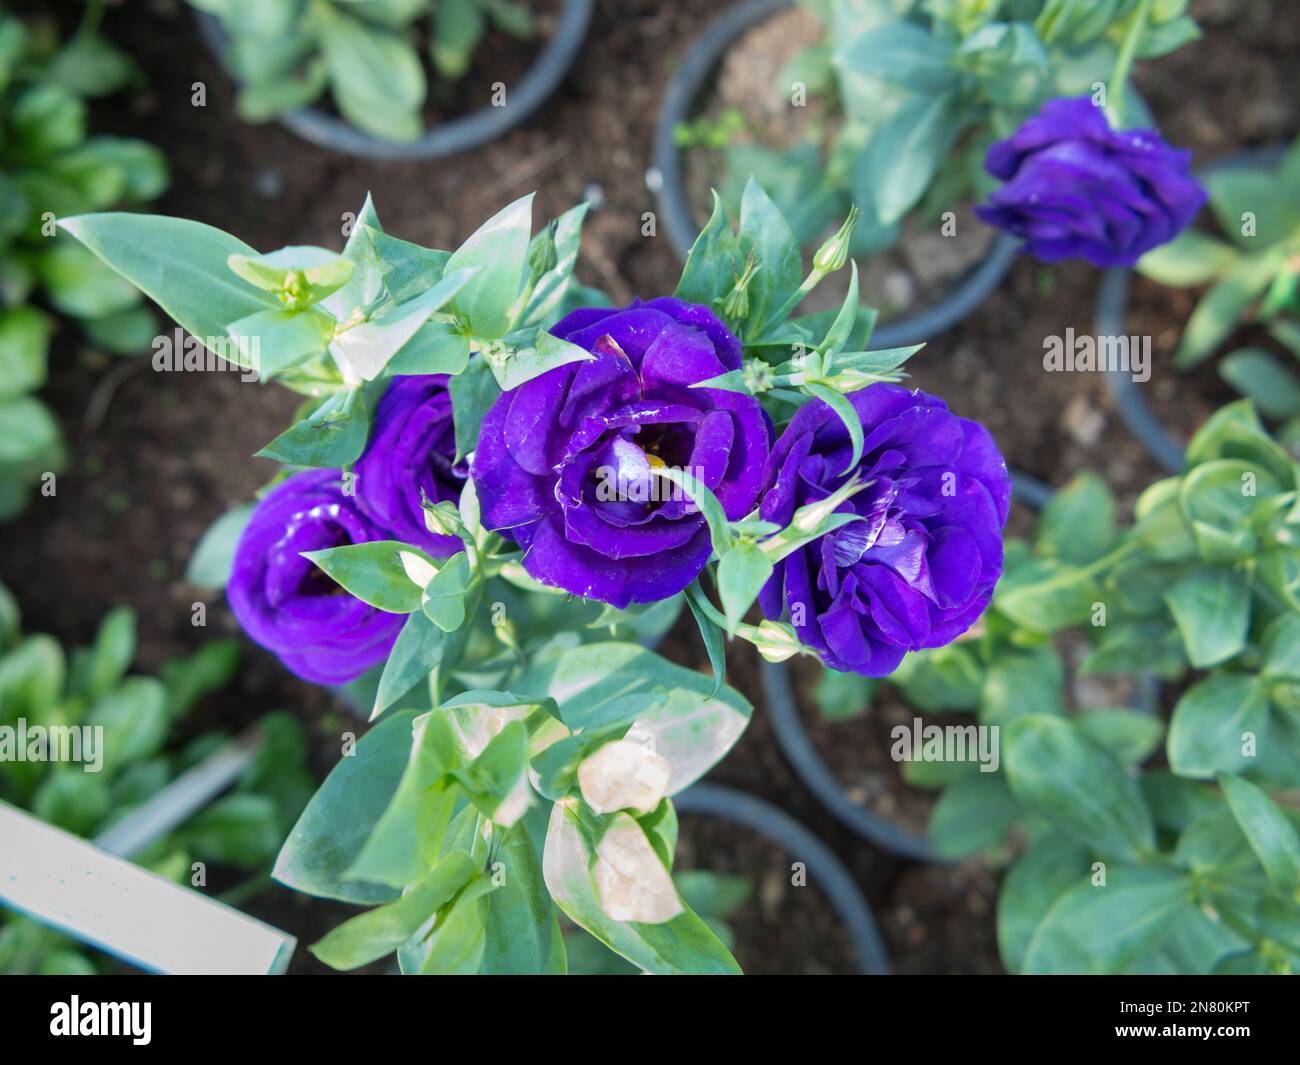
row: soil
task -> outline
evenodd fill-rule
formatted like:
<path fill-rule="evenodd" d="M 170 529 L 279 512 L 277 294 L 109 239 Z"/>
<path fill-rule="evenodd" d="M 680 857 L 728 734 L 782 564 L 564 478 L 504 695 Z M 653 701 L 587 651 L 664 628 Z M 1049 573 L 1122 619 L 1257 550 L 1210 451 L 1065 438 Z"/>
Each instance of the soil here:
<path fill-rule="evenodd" d="M 751 896 L 728 919 L 736 940 L 736 958 L 747 975 L 802 975 L 851 974 L 859 971 L 842 925 L 826 897 L 816 887 L 815 869 L 807 870 L 807 883 L 794 884 L 793 864 L 801 859 L 753 832 L 715 818 L 683 814 L 680 823 L 680 839 L 674 870 L 700 869 L 743 876 L 751 882 Z"/>
<path fill-rule="evenodd" d="M 142 0 L 110 9 L 105 30 L 137 56 L 149 85 L 95 106 L 95 129 L 149 138 L 168 154 L 173 186 L 153 209 L 218 225 L 265 251 L 295 242 L 341 247 L 341 219 L 372 191 L 385 229 L 425 245 L 450 248 L 509 200 L 537 189 L 536 217 L 552 217 L 585 196 L 600 204 L 587 223 L 578 275 L 619 301 L 671 291 L 681 269 L 665 238 L 641 236 L 641 215 L 655 204 L 644 182 L 657 107 L 669 75 L 705 24 L 724 8 L 720 0 L 600 0 L 586 50 L 555 97 L 521 128 L 473 153 L 437 163 L 377 163 L 334 155 L 302 142 L 277 125 L 245 126 L 233 113 L 233 88 L 198 37 L 189 9 L 174 0 Z M 77 461 L 59 477 L 56 496 L 36 499 L 22 519 L 3 528 L 0 576 L 22 603 L 28 632 L 50 631 L 67 645 L 86 643 L 110 606 L 130 602 L 140 614 L 140 672 L 235 627 L 221 598 L 210 599 L 206 629 L 191 626 L 191 605 L 201 594 L 183 583 L 184 564 L 202 531 L 230 505 L 248 499 L 272 473 L 271 463 L 249 457 L 287 424 L 297 400 L 278 387 L 241 383 L 233 374 L 156 374 L 145 363 L 99 356 L 65 321 L 54 343 L 51 382 L 42 394 L 61 420 Z M 913 384 L 944 396 L 956 411 L 987 423 L 1012 465 L 1057 486 L 1082 468 L 1102 472 L 1127 505 L 1159 471 L 1117 421 L 1100 377 L 1042 372 L 1043 338 L 1091 329 L 1097 272 L 1082 263 L 1045 268 L 1024 258 L 980 311 L 912 360 Z M 729 655 L 729 679 L 756 707 L 753 724 L 709 779 L 754 793 L 792 813 L 839 855 L 869 899 L 899 972 L 997 972 L 993 901 L 997 877 L 982 867 L 930 868 L 904 862 L 861 841 L 826 812 L 786 766 L 764 712 L 755 659 L 746 646 Z M 1141 65 L 1140 88 L 1171 140 L 1193 149 L 1198 163 L 1248 144 L 1289 139 L 1300 129 L 1300 101 L 1292 87 L 1300 23 L 1276 5 L 1194 2 L 1207 35 L 1175 56 Z M 198 709 L 190 727 L 238 730 L 269 710 L 287 707 L 309 727 L 313 768 L 321 776 L 337 758 L 340 731 L 358 727 L 329 694 L 296 681 L 265 653 L 247 642 L 244 666 L 233 686 Z M 753 972 L 842 964 L 819 945 L 834 937 L 815 891 L 786 899 L 760 922 L 743 916 L 740 954 Z M 271 887 L 248 905 L 250 912 L 312 942 L 350 910 Z M 686 824 L 682 852 L 763 881 L 786 857 L 762 853 L 738 831 L 714 836 Z M 1134 325 L 1171 351 L 1194 295 L 1157 296 L 1140 281 L 1134 288 Z M 1171 399 L 1195 423 L 1226 396 L 1214 374 L 1173 378 L 1157 360 L 1155 388 L 1168 379 Z M 707 669 L 704 650 L 687 617 L 661 647 L 670 659 Z M 298 949 L 294 971 L 323 971 L 304 949 Z M 190 106 L 196 79 L 208 85 L 206 108 Z"/>

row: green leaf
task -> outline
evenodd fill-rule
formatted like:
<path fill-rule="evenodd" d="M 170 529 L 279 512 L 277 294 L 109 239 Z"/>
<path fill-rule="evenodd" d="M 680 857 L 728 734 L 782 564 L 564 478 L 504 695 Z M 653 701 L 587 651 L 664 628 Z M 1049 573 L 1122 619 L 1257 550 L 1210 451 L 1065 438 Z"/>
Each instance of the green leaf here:
<path fill-rule="evenodd" d="M 865 714 L 869 708 L 875 691 L 875 681 L 856 673 L 842 672 L 824 667 L 811 693 L 819 711 L 825 719 L 834 721 L 851 719 Z"/>
<path fill-rule="evenodd" d="M 871 191 L 877 219 L 886 226 L 899 221 L 920 199 L 950 148 L 960 128 L 960 96 L 955 90 L 919 95 L 907 102 L 876 131 L 865 150 L 862 170 L 871 177 Z"/>
<path fill-rule="evenodd" d="M 1042 646 L 1029 651 L 1002 655 L 989 667 L 980 699 L 978 716 L 982 724 L 1006 726 L 1018 718 L 1031 714 L 1059 714 L 1063 713 L 1064 670 L 1060 657 L 1051 646 Z"/>
<path fill-rule="evenodd" d="M 913 90 L 928 97 L 952 87 L 959 77 L 952 63 L 954 49 L 943 37 L 913 22 L 897 19 L 876 24 L 850 40 L 835 53 L 833 61 L 838 68 L 870 72 L 873 77 Z"/>
<path fill-rule="evenodd" d="M 136 643 L 136 614 L 129 606 L 114 608 L 101 622 L 94 645 L 86 661 L 86 669 L 78 674 L 76 685 L 77 692 L 93 702 L 105 696 L 124 678 L 134 656 Z"/>
<path fill-rule="evenodd" d="M 440 0 L 434 11 L 434 32 L 432 44 L 432 57 L 439 74 L 449 80 L 456 80 L 468 72 L 474 53 L 488 28 L 483 6 L 476 0 Z"/>
<path fill-rule="evenodd" d="M 997 931 L 999 947 L 1004 965 L 1012 972 L 1021 972 L 1026 951 L 1035 931 L 1057 899 L 1086 877 L 1089 869 L 1090 857 L 1086 848 L 1063 834 L 1049 834 L 1038 839 L 1017 860 L 1006 875 L 998 898 Z"/>
<path fill-rule="evenodd" d="M 715 692 L 715 681 L 695 671 L 683 668 L 638 645 L 611 641 L 574 647 L 547 661 L 534 661 L 514 688 L 535 697 L 551 697 L 559 704 L 561 717 L 572 732 L 627 719 L 631 713 L 639 733 L 653 737 L 654 750 L 673 766 L 670 795 L 693 783 L 726 754 L 746 727 L 752 711 L 745 699 L 728 685 Z"/>
<path fill-rule="evenodd" d="M 266 795 L 236 793 L 220 797 L 186 824 L 182 833 L 186 845 L 200 860 L 249 868 L 273 856 L 283 839 L 276 804 Z"/>
<path fill-rule="evenodd" d="M 239 365 L 255 370 L 261 380 L 269 380 L 313 357 L 323 354 L 329 345 L 335 324 L 332 318 L 313 307 L 301 311 L 265 310 L 231 323 L 227 330 L 229 336 L 236 341 L 237 348 L 229 354 L 236 355 Z"/>
<path fill-rule="evenodd" d="M 311 413 L 293 425 L 256 453 L 258 457 L 270 458 L 283 464 L 320 468 L 330 468 L 349 465 L 357 460 L 363 452 L 369 435 L 371 419 L 379 391 L 374 382 L 364 386 L 344 389 L 332 394 Z"/>
<path fill-rule="evenodd" d="M 574 267 L 579 250 L 583 223 L 590 206 L 589 202 L 585 201 L 560 215 L 555 221 L 553 239 L 555 250 L 555 265 L 538 278 L 520 322 L 524 326 L 537 325 L 546 328 L 558 319 L 572 280 Z"/>
<path fill-rule="evenodd" d="M 544 879 L 551 896 L 568 917 L 611 949 L 647 972 L 662 974 L 739 974 L 741 970 L 713 932 L 698 916 L 683 906 L 681 913 L 664 923 L 623 922 L 612 919 L 603 910 L 594 888 L 591 868 L 595 859 L 595 846 L 576 816 L 564 805 L 556 804 L 552 810 L 543 859 Z M 625 815 L 617 815 L 624 821 L 632 821 Z"/>
<path fill-rule="evenodd" d="M 652 467 L 651 473 L 668 481 L 685 493 L 686 497 L 697 507 L 708 525 L 714 553 L 720 558 L 724 557 L 731 548 L 731 534 L 726 514 L 713 491 L 684 470 L 671 467 Z"/>
<path fill-rule="evenodd" d="M 742 258 L 739 241 L 733 231 L 723 203 L 715 190 L 713 194 L 713 209 L 710 219 L 693 243 L 681 276 L 673 294 L 677 298 L 688 302 L 711 306 L 726 295 L 741 272 Z"/>
<path fill-rule="evenodd" d="M 739 251 L 745 259 L 752 254 L 759 268 L 748 286 L 748 321 L 762 326 L 798 289 L 802 280 L 802 258 L 799 245 L 786 219 L 751 174 L 746 184 L 741 204 L 739 232 Z"/>
<path fill-rule="evenodd" d="M 453 302 L 455 312 L 466 320 L 474 337 L 482 339 L 494 339 L 504 336 L 511 327 L 511 312 L 517 298 L 526 265 L 532 219 L 533 194 L 528 194 L 504 208 L 478 229 L 451 256 L 446 265 L 447 274 L 463 269 L 472 269 L 477 271 L 460 290 Z"/>
<path fill-rule="evenodd" d="M 475 270 L 459 269 L 449 272 L 435 285 L 426 292 L 389 310 L 381 316 L 341 332 L 334 340 L 332 350 L 364 380 L 373 380 L 384 370 L 400 351 L 419 334 L 431 315 L 441 309 L 463 291 L 473 278 Z"/>
<path fill-rule="evenodd" d="M 380 540 L 302 553 L 306 557 L 353 596 L 383 611 L 400 614 L 408 614 L 420 608 L 424 584 L 436 573 L 436 567 L 427 554 L 418 548 L 397 541 Z"/>
<path fill-rule="evenodd" d="M 929 828 L 930 840 L 936 854 L 944 859 L 957 860 L 998 847 L 1022 813 L 1022 808 L 1001 774 L 975 772 L 965 774 L 945 789 L 932 811 Z"/>
<path fill-rule="evenodd" d="M 1090 570 L 1051 558 L 1033 559 L 1005 577 L 994 591 L 994 606 L 1016 623 L 1031 631 L 1046 634 L 1081 622 L 1090 617 L 1094 603 L 1099 601 L 1100 590 Z"/>
<path fill-rule="evenodd" d="M 103 728 L 101 747 L 109 758 L 105 766 L 105 773 L 115 772 L 134 762 L 147 758 L 161 749 L 166 738 L 170 721 L 165 689 L 157 679 L 133 676 L 126 679 L 116 689 L 96 702 L 87 714 L 86 725 Z"/>
<path fill-rule="evenodd" d="M 1235 350 L 1218 361 L 1217 369 L 1221 377 L 1240 393 L 1253 401 L 1265 416 L 1281 420 L 1300 414 L 1300 380 L 1268 351 L 1253 346 Z"/>
<path fill-rule="evenodd" d="M 476 448 L 483 418 L 501 393 L 490 366 L 485 359 L 471 359 L 463 372 L 451 378 L 448 387 L 452 400 L 456 448 L 456 462 L 460 461 Z"/>
<path fill-rule="evenodd" d="M 851 445 L 851 455 L 842 473 L 846 475 L 857 467 L 861 460 L 864 441 L 863 427 L 858 412 L 844 395 L 824 385 L 813 383 L 804 386 L 807 392 L 826 403 L 838 416 L 849 434 Z"/>
<path fill-rule="evenodd" d="M 1159 246 L 1142 256 L 1136 268 L 1139 273 L 1163 285 L 1175 287 L 1190 287 L 1205 284 L 1227 272 L 1237 261 L 1240 253 L 1229 245 L 1196 229 L 1188 228 L 1178 235 L 1174 240 Z"/>
<path fill-rule="evenodd" d="M 84 248 L 70 242 L 59 240 L 38 259 L 38 272 L 52 302 L 57 309 L 73 317 L 91 319 L 107 316 L 128 309 L 138 302 L 138 294 L 131 285 Z"/>
<path fill-rule="evenodd" d="M 345 875 L 351 878 L 385 885 L 399 889 L 418 880 L 441 851 L 457 798 L 457 789 L 447 776 L 456 765 L 457 750 L 446 715 L 430 711 L 412 721 L 412 740 L 406 767 L 388 805 Z"/>
<path fill-rule="evenodd" d="M 263 291 L 287 295 L 302 305 L 318 303 L 344 286 L 352 277 L 355 267 L 350 260 L 325 248 L 313 246 L 290 246 L 262 255 L 231 254 L 226 264 L 236 275 Z"/>
<path fill-rule="evenodd" d="M 710 695 L 715 695 L 725 681 L 726 669 L 726 651 L 723 631 L 699 602 L 706 595 L 696 581 L 688 588 L 686 594 L 687 603 L 696 622 L 712 668 L 715 685 Z"/>
<path fill-rule="evenodd" d="M 34 391 L 45 384 L 47 373 L 47 353 L 50 335 L 50 326 L 47 318 L 32 306 L 18 306 L 0 311 L 0 397 L 8 397 Z"/>
<path fill-rule="evenodd" d="M 201 223 L 155 215 L 110 213 L 85 215 L 61 220 L 59 225 L 161 307 L 189 333 L 211 348 L 213 340 L 224 341 L 227 325 L 276 305 L 274 298 L 232 274 L 226 263 L 231 254 L 257 255 L 256 251 L 233 236 Z"/>
<path fill-rule="evenodd" d="M 333 930 L 309 949 L 314 955 L 332 968 L 344 970 L 353 969 L 385 957 L 410 938 L 440 909 L 475 876 L 477 870 L 470 856 L 463 852 L 453 852 L 443 857 L 420 882 L 414 885 L 399 899 L 352 918 Z"/>
<path fill-rule="evenodd" d="M 1197 364 L 1214 352 L 1240 324 L 1250 304 L 1261 295 L 1273 279 L 1277 265 L 1271 255 L 1260 255 L 1243 259 L 1228 270 L 1207 292 L 1189 318 L 1175 355 L 1175 365 L 1183 369 Z"/>
<path fill-rule="evenodd" d="M 596 356 L 582 347 L 556 337 L 544 330 L 539 330 L 532 344 L 516 347 L 508 345 L 500 349 L 486 349 L 484 354 L 502 391 L 512 390 L 553 369 L 576 362 L 595 361 Z"/>
<path fill-rule="evenodd" d="M 392 900 L 396 893 L 393 889 L 352 879 L 346 875 L 381 816 L 389 806 L 405 770 L 412 743 L 411 725 L 418 711 L 406 710 L 393 713 L 371 728 L 335 766 L 299 818 L 279 854 L 272 876 L 286 886 L 312 895 L 365 904 Z"/>
<path fill-rule="evenodd" d="M 250 502 L 231 509 L 222 514 L 202 535 L 191 556 L 186 571 L 186 582 L 205 588 L 217 589 L 224 588 L 230 576 L 236 548 L 256 506 Z"/>
<path fill-rule="evenodd" d="M 1024 958 L 1023 971 L 1028 974 L 1112 974 L 1120 972 L 1158 944 L 1171 924 L 1191 906 L 1191 885 L 1187 878 L 1175 870 L 1160 866 L 1136 867 L 1113 863 L 1108 866 L 1106 886 L 1094 886 L 1088 880 L 1070 889 L 1053 905 L 1034 932 Z"/>
<path fill-rule="evenodd" d="M 1153 715 L 1122 708 L 1102 708 L 1081 713 L 1074 718 L 1075 725 L 1086 738 L 1107 751 L 1123 764 L 1140 764 L 1156 750 L 1164 734 L 1164 723 Z"/>
<path fill-rule="evenodd" d="M 1252 758 L 1243 751 L 1246 732 L 1261 736 L 1268 722 L 1268 704 L 1255 677 L 1248 674 L 1216 673 L 1198 682 L 1180 696 L 1171 718 L 1167 743 L 1167 753 L 1171 768 L 1181 776 L 1207 778 L 1218 772 L 1242 772 L 1252 765 Z"/>
<path fill-rule="evenodd" d="M 1095 474 L 1083 473 L 1054 493 L 1039 518 L 1036 541 L 1040 549 L 1071 564 L 1082 565 L 1093 561 L 1103 555 L 1115 538 L 1115 501 L 1104 480 Z"/>
<path fill-rule="evenodd" d="M 565 948 L 557 917 L 557 911 L 546 889 L 538 854 L 524 824 L 518 824 L 496 836 L 499 842 L 497 857 L 503 882 L 487 898 L 486 940 L 480 974 L 524 974 L 563 973 L 565 969 Z"/>
<path fill-rule="evenodd" d="M 416 685 L 427 680 L 431 672 L 440 664 L 449 642 L 446 633 L 431 622 L 421 610 L 410 614 L 391 650 L 383 668 L 371 712 L 372 720 L 403 697 Z"/>
<path fill-rule="evenodd" d="M 1205 668 L 1226 661 L 1241 652 L 1246 644 L 1251 612 L 1250 578 L 1245 571 L 1224 566 L 1216 566 L 1191 571 L 1177 581 L 1164 597 L 1182 635 L 1190 663 L 1197 668 Z"/>
<path fill-rule="evenodd" d="M 464 623 L 466 615 L 465 601 L 474 579 L 467 555 L 462 551 L 451 557 L 426 584 L 419 599 L 419 605 L 426 617 L 442 630 L 449 633 L 459 629 Z"/>
<path fill-rule="evenodd" d="M 758 545 L 741 542 L 729 549 L 718 565 L 717 577 L 718 591 L 728 623 L 728 635 L 733 636 L 744 615 L 753 604 L 761 590 L 773 573 L 774 566 Z"/>
<path fill-rule="evenodd" d="M 1273 887 L 1294 901 L 1300 888 L 1300 839 L 1294 826 L 1263 790 L 1241 778 L 1230 774 L 1220 774 L 1218 780 L 1232 813 L 1264 869 Z"/>
<path fill-rule="evenodd" d="M 1005 765 L 1010 785 L 1017 798 L 1038 813 L 1068 829 L 1112 859 L 1132 859 L 1147 856 L 1154 847 L 1154 831 L 1149 812 L 1133 779 L 1111 755 L 1085 738 L 1073 723 L 1061 717 L 1032 713 L 1014 720 L 1005 731 Z"/>
<path fill-rule="evenodd" d="M 422 130 L 420 113 L 427 91 L 426 81 L 416 51 L 401 34 L 351 16 L 336 5 L 318 5 L 313 11 L 319 22 L 320 42 L 336 103 L 345 118 L 360 130 L 380 138 L 399 142 L 416 140 Z"/>

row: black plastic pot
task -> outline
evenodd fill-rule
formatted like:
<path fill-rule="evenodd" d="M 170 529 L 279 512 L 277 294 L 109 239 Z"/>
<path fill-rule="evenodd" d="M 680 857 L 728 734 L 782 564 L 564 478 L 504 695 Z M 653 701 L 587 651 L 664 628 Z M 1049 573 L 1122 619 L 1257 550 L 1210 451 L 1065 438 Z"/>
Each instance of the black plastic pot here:
<path fill-rule="evenodd" d="M 1116 369 L 1104 373 L 1107 386 L 1121 421 L 1161 467 L 1172 473 L 1180 473 L 1184 465 L 1184 446 L 1173 436 L 1148 405 L 1129 373 Z M 1098 290 L 1094 329 L 1098 337 L 1124 335 L 1124 323 L 1132 271 L 1125 268 L 1113 268 L 1105 272 Z M 1202 177 L 1215 171 L 1277 163 L 1286 150 L 1284 146 L 1268 146 L 1239 153 L 1201 168 L 1197 174 Z"/>
<path fill-rule="evenodd" d="M 683 261 L 699 231 L 684 184 L 681 152 L 675 140 L 675 129 L 690 117 L 696 100 L 720 67 L 723 54 L 751 28 L 791 5 L 794 0 L 746 0 L 724 12 L 706 28 L 672 77 L 664 97 L 654 137 L 653 160 L 661 181 L 658 191 L 659 215 L 671 245 Z M 979 307 L 1005 276 L 1014 261 L 1019 240 L 1001 233 L 984 259 L 950 289 L 938 303 L 895 320 L 880 323 L 872 334 L 872 345 L 878 349 L 924 342 L 951 328 Z"/>
<path fill-rule="evenodd" d="M 788 665 L 762 662 L 760 679 L 766 705 L 778 742 L 788 762 L 807 787 L 832 814 L 863 838 L 899 856 L 917 861 L 934 862 L 941 860 L 934 854 L 927 838 L 907 830 L 852 800 L 838 778 L 822 759 L 806 731 L 795 699 Z M 1043 506 L 1052 493 L 1048 486 L 1027 475 L 1013 472 L 1013 495 L 1016 500 L 1036 510 Z"/>
<path fill-rule="evenodd" d="M 390 142 L 359 131 L 342 119 L 309 107 L 282 114 L 278 120 L 287 128 L 309 142 L 328 149 L 365 158 L 384 160 L 439 159 L 476 148 L 500 137 L 527 118 L 553 93 L 577 57 L 585 38 L 593 10 L 594 0 L 565 0 L 555 30 L 533 65 L 509 91 L 507 107 L 485 107 L 426 131 L 421 138 L 411 143 Z M 224 57 L 227 40 L 217 17 L 195 10 L 204 41 L 219 58 Z"/>
<path fill-rule="evenodd" d="M 830 849 L 787 813 L 752 795 L 722 786 L 700 783 L 692 786 L 672 799 L 677 812 L 717 817 L 753 831 L 779 846 L 791 857 L 806 864 L 811 883 L 828 898 L 853 946 L 859 970 L 866 974 L 888 975 L 890 969 L 888 957 L 868 904 L 850 874 Z"/>

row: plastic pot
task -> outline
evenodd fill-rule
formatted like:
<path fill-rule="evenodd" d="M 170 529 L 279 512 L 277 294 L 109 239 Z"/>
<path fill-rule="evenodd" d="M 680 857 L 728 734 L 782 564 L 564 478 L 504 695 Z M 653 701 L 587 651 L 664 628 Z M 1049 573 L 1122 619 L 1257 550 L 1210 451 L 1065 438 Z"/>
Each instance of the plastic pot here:
<path fill-rule="evenodd" d="M 824 762 L 806 731 L 796 702 L 788 665 L 763 662 L 759 673 L 763 694 L 776 737 L 786 759 L 806 786 L 831 813 L 864 839 L 904 858 L 928 862 L 939 861 L 925 836 L 907 830 L 854 801 L 831 769 Z M 1036 510 L 1042 507 L 1052 492 L 1048 486 L 1024 474 L 1012 473 L 1015 500 Z"/>
<path fill-rule="evenodd" d="M 660 220 L 677 255 L 684 260 L 699 230 L 685 188 L 681 153 L 674 136 L 676 128 L 691 116 L 694 105 L 721 65 L 722 56 L 748 30 L 791 5 L 794 0 L 746 0 L 724 12 L 704 30 L 669 82 L 661 107 L 653 142 L 653 160 L 660 177 L 658 199 Z M 879 348 L 904 346 L 929 340 L 957 324 L 980 306 L 1008 272 L 1016 256 L 1019 240 L 1006 234 L 999 234 L 987 255 L 966 276 L 952 286 L 936 304 L 878 325 L 872 335 L 872 346 Z"/>
<path fill-rule="evenodd" d="M 360 157 L 381 160 L 437 159 L 468 151 L 495 140 L 526 119 L 554 92 L 576 58 L 585 39 L 595 0 L 565 0 L 555 29 L 535 62 L 509 91 L 507 107 L 485 107 L 427 130 L 418 140 L 408 143 L 387 141 L 359 131 L 341 118 L 308 107 L 285 113 L 278 118 L 282 125 L 304 139 L 323 148 Z M 228 41 L 216 16 L 196 10 L 201 34 L 214 54 L 223 59 Z"/>
<path fill-rule="evenodd" d="M 1172 473 L 1180 473 L 1184 465 L 1184 448 L 1147 404 L 1129 373 L 1118 369 L 1104 372 L 1106 384 L 1121 421 L 1161 467 Z M 1097 337 L 1125 335 L 1124 325 L 1131 274 L 1127 268 L 1113 268 L 1105 272 L 1098 290 L 1094 327 Z M 1286 151 L 1284 146 L 1268 146 L 1239 153 L 1201 168 L 1197 174 L 1202 177 L 1218 171 L 1250 166 L 1269 165 L 1278 161 Z"/>
<path fill-rule="evenodd" d="M 888 957 L 868 904 L 849 872 L 829 848 L 789 814 L 752 795 L 722 786 L 700 783 L 692 786 L 672 799 L 678 813 L 717 817 L 750 830 L 777 845 L 791 857 L 806 864 L 812 884 L 828 898 L 851 942 L 861 973 L 887 975 L 890 970 Z"/>

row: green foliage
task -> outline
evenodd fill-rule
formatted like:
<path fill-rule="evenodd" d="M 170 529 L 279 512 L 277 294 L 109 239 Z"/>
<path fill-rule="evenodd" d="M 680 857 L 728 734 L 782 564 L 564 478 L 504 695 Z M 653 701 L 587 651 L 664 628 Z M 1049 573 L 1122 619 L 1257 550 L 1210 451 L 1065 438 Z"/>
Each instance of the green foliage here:
<path fill-rule="evenodd" d="M 725 176 L 720 184 L 728 207 L 738 207 L 746 177 L 758 177 L 790 220 L 802 245 L 817 239 L 834 216 L 855 204 L 865 216 L 855 235 L 854 254 L 867 254 L 894 244 L 903 218 L 916 211 L 927 219 L 981 197 L 993 181 L 982 170 L 988 144 L 1007 135 L 1051 97 L 1080 95 L 1110 81 L 1121 44 L 1135 21 L 1136 0 L 1040 0 L 1015 4 L 980 0 L 893 4 L 868 0 L 803 0 L 824 31 L 822 41 L 794 56 L 780 73 L 772 94 L 794 108 L 815 100 L 821 112 L 808 121 L 805 139 L 783 152 L 752 142 L 743 121 L 723 115 L 716 123 L 698 121 L 677 131 L 679 144 L 721 151 Z M 1186 0 L 1156 4 L 1138 38 L 1137 56 L 1165 55 L 1200 35 L 1194 21 L 1185 14 Z M 1121 96 L 1123 86 L 1107 86 Z"/>
<path fill-rule="evenodd" d="M 439 79 L 455 82 L 466 74 L 489 28 L 526 39 L 535 32 L 530 11 L 516 0 L 376 0 L 363 4 L 341 0 L 191 0 L 192 5 L 217 17 L 229 41 L 226 61 L 240 85 L 237 105 L 242 118 L 258 123 L 316 102 L 328 92 L 341 115 L 359 130 L 382 139 L 401 142 L 416 140 L 424 130 L 422 112 L 428 93 L 427 64 Z"/>
<path fill-rule="evenodd" d="M 88 132 L 88 99 L 118 91 L 139 75 L 130 59 L 85 25 L 69 40 L 60 42 L 52 25 L 0 11 L 0 441 L 0 522 L 17 516 L 44 475 L 57 473 L 67 461 L 62 434 L 51 412 L 33 395 L 45 385 L 53 321 L 32 302 L 39 297 L 59 314 L 78 320 L 93 344 L 115 354 L 137 354 L 157 331 L 137 292 L 55 228 L 55 219 L 64 215 L 144 203 L 160 195 L 167 183 L 167 169 L 161 154 L 143 142 Z"/>
<path fill-rule="evenodd" d="M 0 746 L 27 742 L 26 752 L 34 750 L 31 730 L 83 725 L 100 731 L 93 746 L 69 745 L 82 761 L 15 758 L 11 749 L 0 760 L 0 798 L 74 834 L 91 838 L 129 814 L 227 738 L 211 731 L 182 744 L 173 738 L 187 712 L 203 697 L 228 685 L 238 666 L 238 647 L 234 641 L 213 641 L 189 656 L 165 661 L 159 678 L 128 674 L 136 643 L 134 612 L 123 606 L 106 615 L 92 645 L 67 653 L 48 635 L 20 635 L 16 607 L 1 585 L 4 625 L 0 629 Z M 280 711 L 260 719 L 261 745 L 234 788 L 133 859 L 153 872 L 189 883 L 191 861 L 199 861 L 254 871 L 267 865 L 309 797 L 314 783 L 305 768 L 306 738 L 295 718 Z M 29 920 L 5 914 L 0 920 L 0 972 L 96 971 L 97 963 L 76 943 Z"/>
<path fill-rule="evenodd" d="M 1033 546 L 1008 541 L 1006 573 L 990 610 L 970 637 L 946 648 L 912 655 L 890 680 L 919 709 L 973 711 L 979 724 L 999 726 L 1002 762 L 996 773 L 963 772 L 945 785 L 933 811 L 930 836 L 937 851 L 950 859 L 983 853 L 1005 862 L 1011 839 L 1027 838 L 1029 845 L 1010 865 L 999 903 L 999 942 L 1007 968 L 1026 973 L 1213 972 L 1249 961 L 1258 972 L 1294 972 L 1300 964 L 1300 944 L 1286 931 L 1299 917 L 1300 820 L 1290 798 L 1300 784 L 1300 749 L 1294 685 L 1300 677 L 1300 602 L 1296 598 L 1297 467 L 1243 400 L 1211 417 L 1189 446 L 1185 474 L 1155 483 L 1140 497 L 1132 525 L 1117 529 L 1114 502 L 1100 479 L 1084 474 L 1057 492 L 1040 517 Z M 1085 634 L 1091 645 L 1078 674 L 1127 679 L 1136 691 L 1149 671 L 1182 683 L 1167 722 L 1146 709 L 1067 707 L 1064 665 L 1053 636 L 1068 629 Z M 1150 765 L 1163 752 L 1168 770 Z"/>
<path fill-rule="evenodd" d="M 1244 328 L 1263 325 L 1280 350 L 1300 360 L 1300 208 L 1300 144 L 1297 140 L 1275 165 L 1249 161 L 1210 172 L 1204 180 L 1219 234 L 1188 228 L 1173 241 L 1145 255 L 1136 269 L 1162 284 L 1184 287 L 1208 286 L 1187 322 L 1174 358 L 1181 369 L 1197 365 L 1220 351 Z M 1239 347 L 1220 357 L 1217 367 L 1221 376 L 1268 417 L 1287 424 L 1282 434 L 1290 439 L 1300 422 L 1300 381 L 1285 354 L 1280 359 L 1274 348 Z"/>
<path fill-rule="evenodd" d="M 653 972 L 730 972 L 739 970 L 708 922 L 689 907 L 670 874 L 677 827 L 670 796 L 690 784 L 725 754 L 748 722 L 750 708 L 739 695 L 634 644 L 605 641 L 563 648 L 525 640 L 496 688 L 463 690 L 428 709 L 388 713 L 337 766 L 304 812 L 277 860 L 276 879 L 305 892 L 380 905 L 338 927 L 312 949 L 336 968 L 354 968 L 396 951 L 404 972 L 564 972 L 567 964 L 560 914 L 640 969 Z"/>

